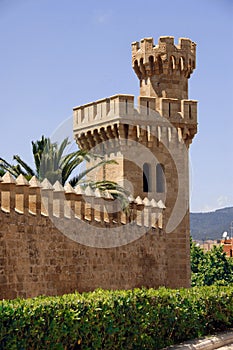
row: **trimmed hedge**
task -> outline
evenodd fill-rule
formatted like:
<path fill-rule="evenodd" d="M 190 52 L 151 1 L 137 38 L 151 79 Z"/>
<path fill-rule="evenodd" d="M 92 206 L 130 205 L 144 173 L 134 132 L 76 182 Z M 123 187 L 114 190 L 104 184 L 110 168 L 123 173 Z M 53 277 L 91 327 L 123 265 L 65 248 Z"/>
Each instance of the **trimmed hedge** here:
<path fill-rule="evenodd" d="M 149 289 L 138 289 L 126 291 L 111 291 L 97 290 L 93 292 L 81 294 L 77 293 L 58 297 L 40 297 L 29 299 L 4 300 L 0 302 L 0 349 L 34 349 L 52 349 L 57 350 L 64 349 L 69 350 L 74 349 L 160 349 L 166 346 L 186 340 L 215 332 L 224 330 L 233 326 L 233 286 L 227 287 L 212 286 L 188 289 L 172 290 L 161 288 L 157 290 Z"/>

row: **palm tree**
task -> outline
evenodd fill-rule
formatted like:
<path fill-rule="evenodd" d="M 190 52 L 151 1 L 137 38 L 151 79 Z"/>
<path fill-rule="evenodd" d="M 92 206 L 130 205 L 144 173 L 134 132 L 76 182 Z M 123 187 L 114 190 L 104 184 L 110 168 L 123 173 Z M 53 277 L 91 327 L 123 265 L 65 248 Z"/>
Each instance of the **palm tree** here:
<path fill-rule="evenodd" d="M 13 165 L 7 162 L 7 161 L 0 157 L 0 165 L 3 170 L 9 172 L 15 177 L 20 176 L 18 175 L 23 174 L 25 178 L 27 178 L 29 181 L 31 177 L 35 175 L 39 178 L 39 174 L 40 164 L 41 158 L 48 140 L 48 139 L 43 136 L 42 136 L 41 140 L 39 140 L 35 142 L 32 141 L 32 151 L 36 170 L 34 170 L 25 162 L 19 157 L 21 156 L 15 155 L 13 156 L 13 160 L 16 160 L 18 164 L 17 165 Z"/>
<path fill-rule="evenodd" d="M 69 142 L 68 138 L 65 138 L 60 145 L 51 142 L 50 138 L 46 138 L 42 136 L 41 140 L 32 141 L 32 150 L 35 169 L 33 169 L 24 161 L 18 155 L 14 155 L 13 158 L 17 163 L 16 165 L 12 165 L 2 158 L 0 158 L 0 168 L 4 171 L 9 171 L 15 178 L 21 174 L 29 181 L 34 175 L 40 180 L 47 178 L 51 183 L 55 183 L 58 180 L 63 186 L 68 181 L 74 187 L 80 182 L 84 187 L 88 185 L 92 188 L 99 188 L 100 191 L 108 190 L 112 194 L 114 198 L 118 198 L 124 203 L 129 194 L 126 190 L 114 182 L 105 180 L 96 182 L 92 181 L 86 182 L 85 178 L 87 174 L 96 168 L 108 164 L 116 164 L 116 161 L 112 160 L 105 160 L 102 156 L 91 153 L 85 150 L 80 150 L 65 154 L 64 154 Z M 93 159 L 99 159 L 98 163 L 74 176 L 70 180 L 70 177 L 76 168 L 84 161 L 89 162 Z"/>

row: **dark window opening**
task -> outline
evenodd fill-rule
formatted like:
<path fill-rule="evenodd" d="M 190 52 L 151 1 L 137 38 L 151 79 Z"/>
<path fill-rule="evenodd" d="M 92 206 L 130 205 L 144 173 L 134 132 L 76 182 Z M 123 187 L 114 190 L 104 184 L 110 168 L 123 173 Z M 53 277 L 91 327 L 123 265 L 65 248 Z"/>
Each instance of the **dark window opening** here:
<path fill-rule="evenodd" d="M 128 124 L 124 124 L 125 138 L 128 139 L 129 129 L 129 125 Z"/>
<path fill-rule="evenodd" d="M 158 56 L 157 60 L 157 64 L 159 69 L 159 73 L 162 74 L 163 72 L 163 65 L 162 60 L 160 56 Z"/>
<path fill-rule="evenodd" d="M 143 168 L 143 192 L 151 192 L 151 168 L 150 164 L 146 163 L 144 163 Z"/>
<path fill-rule="evenodd" d="M 154 67 L 154 58 L 155 57 L 151 56 L 149 57 L 150 69 L 153 73 Z"/>
<path fill-rule="evenodd" d="M 170 118 L 171 115 L 171 105 L 169 101 L 168 106 L 168 114 Z"/>

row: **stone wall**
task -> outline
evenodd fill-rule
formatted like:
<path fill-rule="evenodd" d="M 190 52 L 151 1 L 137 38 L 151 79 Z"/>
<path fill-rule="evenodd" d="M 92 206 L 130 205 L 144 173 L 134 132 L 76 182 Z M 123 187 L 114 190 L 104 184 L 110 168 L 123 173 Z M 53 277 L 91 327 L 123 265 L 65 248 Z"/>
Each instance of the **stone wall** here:
<path fill-rule="evenodd" d="M 26 216 L 16 212 L 6 213 L 0 211 L 1 264 L 0 269 L 0 298 L 31 297 L 41 295 L 59 295 L 76 291 L 80 292 L 93 290 L 97 288 L 114 289 L 125 289 L 137 287 L 156 287 L 166 284 L 166 258 L 165 238 L 161 230 L 153 229 L 137 240 L 127 245 L 113 248 L 98 248 L 85 246 L 68 238 L 55 227 L 48 217 L 30 215 Z"/>
<path fill-rule="evenodd" d="M 121 212 L 115 216 L 106 208 L 114 204 L 114 200 L 94 196 L 87 188 L 81 197 L 79 188 L 75 190 L 59 187 L 57 183 L 53 186 L 46 180 L 41 184 L 34 178 L 28 183 L 21 175 L 16 181 L 7 173 L 0 182 L 0 298 L 9 299 L 19 297 L 31 297 L 41 295 L 59 295 L 76 291 L 89 291 L 96 288 L 117 289 L 125 289 L 137 287 L 156 287 L 166 285 L 167 269 L 166 236 L 162 228 L 162 212 L 164 207 L 161 203 L 131 199 L 129 211 L 127 215 Z M 101 199 L 108 202 L 101 204 Z M 175 284 L 176 276 L 172 276 Z M 114 240 L 118 234 L 118 240 Z M 82 204 L 80 208 L 77 204 Z"/>

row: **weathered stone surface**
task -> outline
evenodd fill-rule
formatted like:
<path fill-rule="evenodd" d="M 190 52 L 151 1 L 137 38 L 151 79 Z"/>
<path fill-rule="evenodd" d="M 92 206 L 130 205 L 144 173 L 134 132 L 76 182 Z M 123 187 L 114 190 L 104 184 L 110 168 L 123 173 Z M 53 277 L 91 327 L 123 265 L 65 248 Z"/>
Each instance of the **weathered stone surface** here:
<path fill-rule="evenodd" d="M 117 289 L 124 289 L 144 286 L 156 288 L 161 285 L 166 285 L 166 269 L 167 261 L 165 237 L 158 229 L 151 229 L 139 239 L 129 244 L 114 248 L 103 249 L 85 246 L 73 241 L 64 235 L 55 227 L 48 217 L 31 215 L 27 216 L 14 212 L 7 214 L 0 210 L 0 269 L 1 273 L 0 298 L 33 297 L 41 294 L 46 295 L 58 295 L 76 291 L 88 291 L 96 288 Z M 83 230 L 76 221 L 76 230 Z M 106 228 L 110 224 L 105 223 Z"/>

